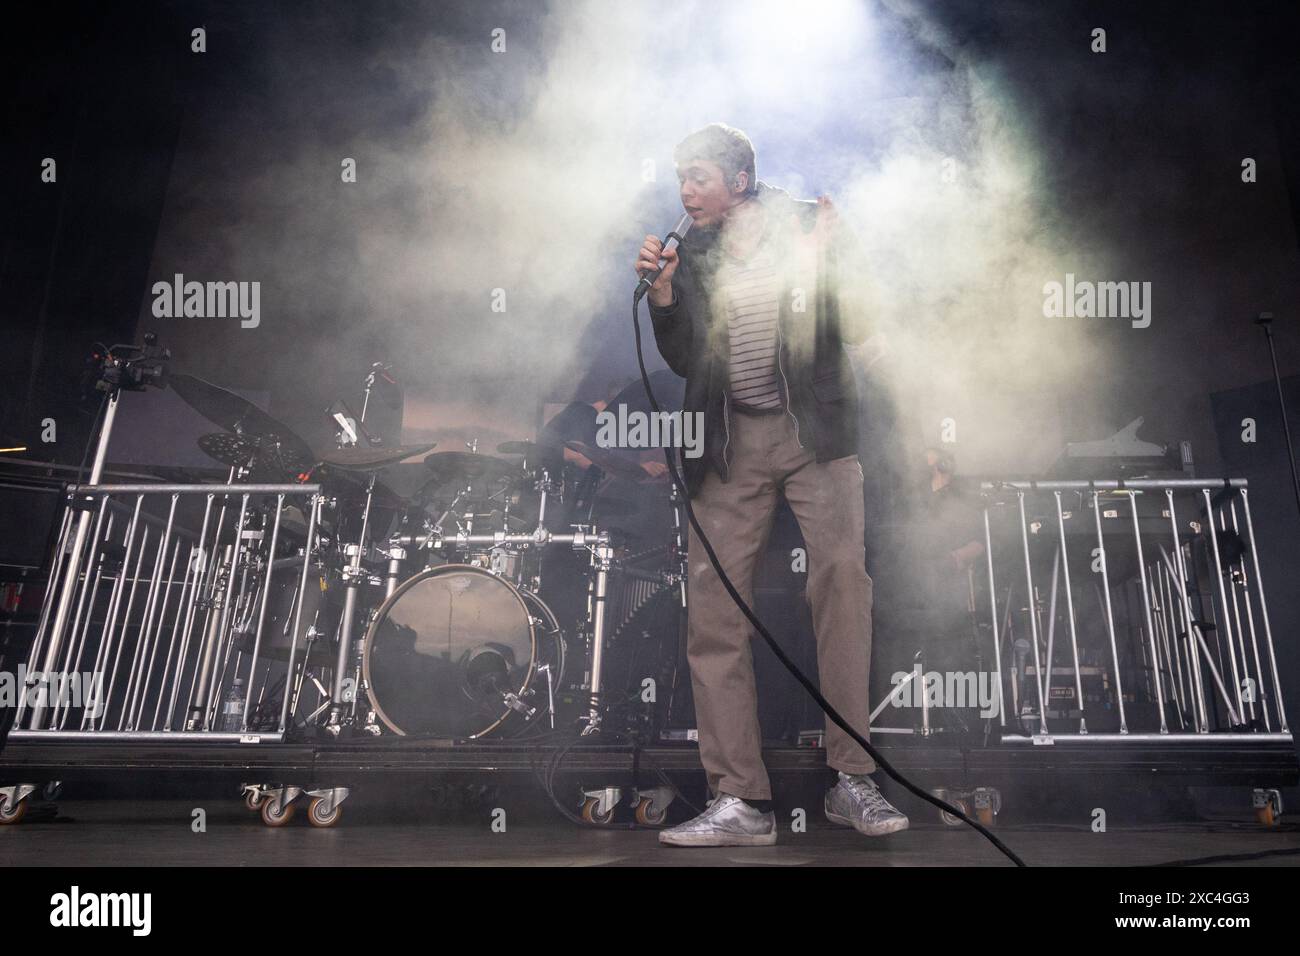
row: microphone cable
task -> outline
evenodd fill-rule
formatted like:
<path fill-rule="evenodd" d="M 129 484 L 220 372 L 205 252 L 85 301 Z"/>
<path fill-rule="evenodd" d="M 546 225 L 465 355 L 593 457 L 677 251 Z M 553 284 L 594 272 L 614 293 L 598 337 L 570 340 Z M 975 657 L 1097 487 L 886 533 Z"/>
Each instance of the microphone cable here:
<path fill-rule="evenodd" d="M 823 713 L 865 750 L 888 776 L 914 795 L 970 825 L 1020 868 L 1026 866 L 1025 862 L 988 829 L 953 806 L 918 787 L 902 775 L 860 734 L 839 714 L 786 653 L 741 595 L 724 571 L 712 545 L 695 515 L 688 492 L 674 460 L 674 449 L 666 447 L 664 452 L 669 472 L 682 500 L 688 519 L 728 595 L 764 640 L 785 668 L 790 672 L 817 704 Z M 637 359 L 642 382 L 652 409 L 657 417 L 663 413 L 652 388 L 644 359 L 639 313 L 641 285 L 634 295 L 632 316 Z"/>

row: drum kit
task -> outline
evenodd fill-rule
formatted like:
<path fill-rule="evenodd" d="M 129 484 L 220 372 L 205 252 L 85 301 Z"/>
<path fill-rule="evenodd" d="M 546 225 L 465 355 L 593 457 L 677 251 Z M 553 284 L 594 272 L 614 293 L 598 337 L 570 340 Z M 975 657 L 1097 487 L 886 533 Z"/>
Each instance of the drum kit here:
<path fill-rule="evenodd" d="M 258 698 L 271 714 L 276 694 L 286 694 L 298 731 L 335 736 L 388 735 L 450 739 L 529 738 L 555 731 L 593 732 L 665 723 L 676 695 L 663 693 L 638 710 L 646 678 L 677 684 L 680 635 L 685 621 L 685 519 L 671 483 L 615 450 L 600 448 L 583 428 L 544 429 L 540 441 L 509 441 L 486 453 L 473 440 L 462 450 L 435 450 L 435 444 L 384 444 L 364 429 L 375 373 L 372 367 L 359 419 L 336 413 L 336 446 L 317 453 L 287 427 L 230 391 L 187 375 L 168 378 L 179 396 L 222 430 L 198 439 L 203 452 L 229 469 L 227 483 L 311 482 L 323 489 L 317 506 L 287 507 L 279 519 L 279 551 L 256 556 L 272 568 L 261 657 L 268 666 Z M 397 465 L 406 479 L 421 460 L 424 469 L 414 493 L 397 494 L 387 479 Z M 629 533 L 618 525 L 645 510 L 657 513 L 648 533 Z M 601 493 L 607 479 L 621 482 L 624 496 Z M 314 552 L 311 575 L 299 575 L 304 555 Z M 263 547 L 257 536 L 249 536 L 247 549 Z M 566 421 L 583 417 L 570 405 Z"/>

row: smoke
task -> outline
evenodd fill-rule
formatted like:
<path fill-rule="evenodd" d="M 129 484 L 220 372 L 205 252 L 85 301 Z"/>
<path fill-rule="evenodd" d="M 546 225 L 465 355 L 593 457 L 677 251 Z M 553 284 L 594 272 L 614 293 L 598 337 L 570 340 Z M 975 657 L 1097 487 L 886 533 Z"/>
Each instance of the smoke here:
<path fill-rule="evenodd" d="M 1088 341 L 1074 328 L 1042 317 L 1043 284 L 1074 270 L 1088 275 L 1098 264 L 1072 244 L 1058 222 L 1043 183 L 1042 154 L 1025 128 L 1016 122 L 1015 98 L 974 63 L 958 61 L 950 74 L 899 105 L 890 118 L 889 135 L 878 158 L 856 165 L 841 190 L 838 204 L 866 247 L 878 310 L 875 320 L 884 357 L 872 367 L 872 374 L 889 389 L 905 432 L 916 443 L 955 442 L 966 465 L 1018 470 L 1044 461 L 1061 447 L 1057 408 L 1045 398 L 1078 386 L 1087 362 Z"/>
<path fill-rule="evenodd" d="M 401 323 L 396 354 L 438 375 L 428 384 L 440 394 L 519 408 L 558 394 L 606 361 L 627 368 L 626 298 L 633 252 L 645 231 L 660 232 L 676 213 L 671 148 L 690 129 L 718 118 L 747 129 L 758 145 L 760 177 L 791 189 L 829 192 L 867 248 L 880 311 L 876 321 L 887 356 L 873 367 L 917 440 L 936 441 L 945 422 L 959 440 L 979 434 L 985 447 L 966 446 L 985 464 L 1040 459 L 1060 447 L 1055 408 L 1040 408 L 1039 396 L 1074 384 L 1087 346 L 1041 316 L 1043 283 L 1097 264 L 1065 242 L 1044 188 L 1041 151 L 993 66 L 961 54 L 949 61 L 928 21 L 914 10 L 835 2 L 807 5 L 793 17 L 785 5 L 744 4 L 744 14 L 710 4 L 560 3 L 532 27 L 504 28 L 503 50 L 492 52 L 486 22 L 478 44 L 438 37 L 396 67 L 406 97 L 430 91 L 426 109 L 395 146 L 369 160 L 387 208 L 359 235 L 358 272 L 385 293 L 377 313 Z M 1041 448 L 1025 448 L 1028 434 L 1040 436 Z"/>
<path fill-rule="evenodd" d="M 391 209 L 412 211 L 396 220 L 377 215 L 359 239 L 359 266 L 364 273 L 383 274 L 387 311 L 410 316 L 397 337 L 403 362 L 435 372 L 421 383 L 439 395 L 519 408 L 559 394 L 601 351 L 586 335 L 593 316 L 602 308 L 619 272 L 631 275 L 627 238 L 639 193 L 635 80 L 640 41 L 634 30 L 611 28 L 595 6 L 548 17 L 528 29 L 504 28 L 501 52 L 491 52 L 487 23 L 476 46 L 437 37 L 399 70 L 408 88 L 432 90 L 427 108 L 400 146 L 371 160 L 387 187 L 381 201 Z M 499 82 L 502 71 L 513 76 L 510 102 L 483 93 Z"/>
<path fill-rule="evenodd" d="M 634 371 L 627 315 L 635 251 L 646 232 L 662 232 L 679 214 L 671 149 L 687 132 L 713 120 L 743 127 L 757 144 L 759 177 L 801 196 L 829 193 L 870 254 L 883 356 L 870 372 L 891 394 L 910 439 L 932 442 L 953 425 L 965 465 L 1020 467 L 1060 448 L 1056 411 L 1042 396 L 1069 387 L 1088 364 L 1087 342 L 1042 315 L 1043 282 L 1101 267 L 1095 255 L 1071 247 L 1051 207 L 1041 152 L 1013 91 L 974 44 L 955 43 L 935 18 L 912 3 L 663 3 L 569 0 L 538 8 L 483 4 L 441 17 L 427 4 L 388 5 L 383 18 L 273 20 L 255 29 L 267 106 L 245 106 L 241 127 L 271 126 L 275 151 L 252 155 L 227 200 L 244 220 L 237 236 L 212 227 L 222 218 L 185 187 L 173 188 L 155 273 L 193 272 L 204 255 L 217 278 L 263 277 L 269 337 L 279 321 L 297 330 L 274 358 L 281 404 L 310 393 L 314 402 L 353 387 L 369 360 L 395 361 L 408 391 L 408 438 L 478 434 L 487 442 L 530 433 L 541 401 L 561 401 Z M 192 133 L 181 148 L 200 183 L 257 145 L 226 134 L 221 153 Z M 229 374 L 267 362 L 265 341 L 236 335 Z M 337 172 L 343 157 L 356 161 L 357 183 L 340 185 Z"/>

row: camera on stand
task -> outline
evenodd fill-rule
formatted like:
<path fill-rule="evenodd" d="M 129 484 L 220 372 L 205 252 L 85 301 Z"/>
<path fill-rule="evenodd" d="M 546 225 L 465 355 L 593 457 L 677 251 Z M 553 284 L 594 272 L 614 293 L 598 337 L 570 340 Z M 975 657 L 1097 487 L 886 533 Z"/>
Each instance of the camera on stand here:
<path fill-rule="evenodd" d="M 91 363 L 95 371 L 95 389 L 111 393 L 120 390 L 142 391 L 149 386 L 162 387 L 165 369 L 165 362 L 171 358 L 170 350 L 158 345 L 158 335 L 152 331 L 144 334 L 144 345 L 116 345 L 104 352 L 92 353 Z"/>

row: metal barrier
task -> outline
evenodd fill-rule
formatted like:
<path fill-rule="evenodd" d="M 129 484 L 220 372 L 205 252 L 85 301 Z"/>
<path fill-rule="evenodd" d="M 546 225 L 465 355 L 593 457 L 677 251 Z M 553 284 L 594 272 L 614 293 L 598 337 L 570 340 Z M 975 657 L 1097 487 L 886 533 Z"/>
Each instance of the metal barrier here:
<path fill-rule="evenodd" d="M 128 737 L 281 740 L 289 724 L 291 697 L 296 709 L 303 612 L 312 564 L 317 559 L 322 498 L 317 484 L 91 484 L 71 486 L 51 566 L 50 581 L 25 673 L 13 736 L 80 738 Z M 293 580 L 286 600 L 278 601 L 275 615 L 288 653 L 270 661 L 264 639 L 271 599 L 276 571 Z M 279 678 L 284 683 L 278 716 L 262 711 Z M 286 522 L 286 502 L 298 502 L 296 519 Z M 259 726 L 249 728 L 256 687 Z M 242 702 L 229 693 L 238 679 L 244 686 Z M 226 694 L 231 697 L 230 714 L 219 713 Z"/>
<path fill-rule="evenodd" d="M 981 487 L 988 607 L 981 613 L 992 638 L 996 720 L 1034 739 L 1212 739 L 1290 736 L 1245 479 L 1154 480 L 985 482 Z M 323 636 L 303 612 L 314 574 L 324 588 L 319 532 L 323 498 L 318 485 L 90 485 L 71 486 L 27 670 L 13 736 L 282 740 L 297 712 L 312 641 Z M 301 503 L 294 522 L 283 521 L 290 501 Z M 239 679 L 242 700 L 229 694 Z"/>
<path fill-rule="evenodd" d="M 990 628 L 993 640 L 998 716 L 1004 728 L 1013 720 L 1030 736 L 1129 738 L 1147 736 L 1223 739 L 1223 734 L 1290 737 L 1245 479 L 1154 479 L 1150 480 L 987 482 L 981 485 Z M 1105 731 L 1090 734 L 1089 720 Z"/>

